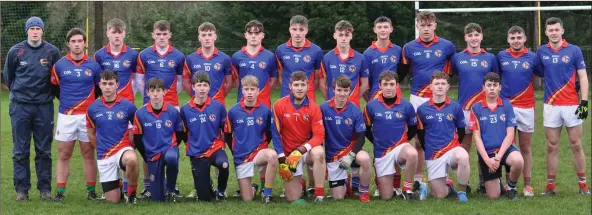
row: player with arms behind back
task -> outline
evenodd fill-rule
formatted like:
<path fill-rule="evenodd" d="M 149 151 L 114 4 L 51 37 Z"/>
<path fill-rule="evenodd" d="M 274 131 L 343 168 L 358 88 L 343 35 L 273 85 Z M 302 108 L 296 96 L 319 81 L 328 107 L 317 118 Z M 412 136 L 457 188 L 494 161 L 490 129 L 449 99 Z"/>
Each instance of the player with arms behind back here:
<path fill-rule="evenodd" d="M 540 61 L 537 55 L 524 46 L 527 39 L 524 29 L 519 26 L 512 26 L 508 31 L 507 35 L 507 40 L 510 47 L 508 49 L 500 51 L 497 56 L 499 62 L 501 81 L 503 83 L 500 95 L 501 98 L 509 100 L 512 104 L 518 125 L 517 130 L 520 151 L 524 159 L 523 177 L 524 183 L 524 187 L 523 192 L 524 196 L 534 196 L 534 192 L 531 185 L 532 163 L 531 140 L 535 125 L 535 96 L 533 83 L 535 75 L 542 77 L 542 70 L 540 65 Z"/>
<path fill-rule="evenodd" d="M 502 87 L 500 82 L 500 78 L 498 74 L 490 72 L 483 79 L 483 90 L 486 96 L 471 107 L 470 125 L 477 150 L 480 169 L 484 182 L 486 194 L 489 198 L 498 198 L 501 193 L 501 170 L 502 164 L 506 169 L 510 169 L 510 176 L 506 177 L 508 187 L 506 191 L 506 196 L 510 199 L 517 199 L 516 185 L 523 168 L 523 159 L 517 148 L 513 143 L 514 139 L 514 130 L 517 125 L 513 109 L 511 103 L 507 100 L 502 100 L 499 96 Z"/>
<path fill-rule="evenodd" d="M 556 193 L 556 185 L 555 181 L 558 165 L 558 154 L 560 141 L 561 129 L 564 125 L 569 137 L 570 147 L 574 157 L 573 161 L 578 179 L 579 189 L 580 194 L 590 195 L 586 178 L 586 159 L 582 145 L 582 125 L 588 114 L 588 100 L 589 84 L 586 72 L 586 67 L 581 49 L 577 46 L 568 43 L 562 36 L 564 32 L 563 23 L 560 18 L 552 17 L 547 19 L 545 24 L 546 28 L 545 33 L 549 39 L 549 43 L 538 48 L 537 53 L 544 70 L 545 83 L 544 106 L 543 116 L 544 120 L 545 133 L 547 140 L 547 185 L 544 194 L 551 195 Z M 576 92 L 575 80 L 577 76 L 580 81 L 580 92 Z M 582 100 L 578 101 L 578 93 L 580 94 Z"/>
<path fill-rule="evenodd" d="M 368 153 L 362 150 L 365 140 L 365 132 L 366 128 L 362 112 L 357 106 L 347 99 L 351 90 L 351 81 L 347 75 L 341 75 L 333 81 L 334 98 L 320 105 L 323 116 L 325 131 L 325 149 L 329 183 L 331 190 L 332 199 L 343 199 L 346 194 L 346 187 L 349 186 L 349 181 L 346 181 L 347 175 L 347 169 L 351 167 L 354 162 L 358 164 L 359 172 L 361 179 L 359 186 L 360 202 L 365 203 L 370 202 L 370 197 L 368 193 L 370 178 L 370 157 Z"/>
<path fill-rule="evenodd" d="M 248 74 L 241 80 L 242 92 L 244 96 L 240 103 L 235 104 L 229 111 L 226 119 L 224 131 L 225 135 L 225 142 L 232 151 L 241 196 L 244 201 L 249 201 L 253 199 L 255 193 L 252 192 L 252 188 L 258 186 L 250 183 L 256 166 L 260 176 L 261 186 L 263 190 L 262 201 L 266 203 L 272 203 L 272 190 L 274 183 L 278 163 L 277 154 L 273 149 L 269 149 L 268 145 L 271 140 L 271 110 L 266 106 L 257 101 L 257 97 L 259 84 L 257 78 Z"/>
<path fill-rule="evenodd" d="M 448 75 L 442 72 L 432 74 L 430 87 L 432 91 L 432 97 L 429 102 L 423 104 L 417 109 L 418 127 L 418 138 L 426 153 L 425 161 L 427 166 L 428 178 L 432 195 L 437 198 L 442 198 L 455 195 L 454 185 L 449 183 L 446 179 L 448 167 L 457 172 L 459 191 L 457 194 L 458 201 L 462 203 L 468 202 L 467 190 L 470 173 L 469 158 L 468 152 L 461 147 L 459 141 L 465 134 L 465 124 L 464 116 L 461 105 L 449 98 L 447 94 L 450 87 Z"/>
<path fill-rule="evenodd" d="M 279 172 L 280 176 L 284 181 L 284 186 L 286 190 L 286 200 L 297 204 L 305 202 L 301 199 L 302 191 L 301 178 L 305 167 L 313 169 L 313 178 L 315 185 L 314 193 L 316 202 L 323 201 L 324 195 L 324 183 L 326 166 L 325 159 L 325 153 L 322 145 L 325 135 L 325 130 L 323 126 L 322 114 L 318 105 L 313 101 L 307 98 L 306 94 L 308 90 L 308 78 L 304 72 L 296 72 L 291 75 L 290 82 L 290 86 L 291 94 L 282 98 L 275 102 L 272 111 L 272 137 L 274 146 L 279 158 Z"/>

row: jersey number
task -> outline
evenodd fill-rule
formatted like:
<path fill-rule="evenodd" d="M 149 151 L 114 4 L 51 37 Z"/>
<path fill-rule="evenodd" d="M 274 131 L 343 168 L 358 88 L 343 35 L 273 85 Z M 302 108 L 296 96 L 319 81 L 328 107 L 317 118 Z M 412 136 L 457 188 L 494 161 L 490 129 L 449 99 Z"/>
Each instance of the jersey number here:
<path fill-rule="evenodd" d="M 205 71 L 210 71 L 210 66 L 203 66 L 205 67 Z"/>
<path fill-rule="evenodd" d="M 558 63 L 558 58 L 555 57 L 552 59 L 553 63 Z"/>
<path fill-rule="evenodd" d="M 251 64 L 250 68 L 253 69 L 255 69 L 254 64 Z"/>
<path fill-rule="evenodd" d="M 160 62 L 159 66 L 160 64 L 160 67 L 164 67 L 164 62 Z"/>
<path fill-rule="evenodd" d="M 382 64 L 385 64 L 387 59 L 386 58 L 382 58 L 381 60 Z"/>

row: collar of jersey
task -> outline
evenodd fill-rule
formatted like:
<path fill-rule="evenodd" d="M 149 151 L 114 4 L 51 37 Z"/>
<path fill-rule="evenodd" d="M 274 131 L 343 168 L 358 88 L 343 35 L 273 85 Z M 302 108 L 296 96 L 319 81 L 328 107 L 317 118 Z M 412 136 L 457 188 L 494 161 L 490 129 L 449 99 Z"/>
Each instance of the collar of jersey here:
<path fill-rule="evenodd" d="M 307 96 L 306 95 L 301 105 L 299 106 L 305 106 L 309 105 L 309 101 Z M 295 106 L 294 102 L 294 98 L 293 94 L 290 94 L 289 97 L 290 101 L 293 106 Z"/>
<path fill-rule="evenodd" d="M 110 44 L 109 42 L 106 46 L 106 49 L 107 53 L 108 53 L 115 56 L 112 52 L 111 49 Z M 121 53 L 125 53 L 127 50 L 127 46 L 124 44 L 126 43 L 122 44 L 122 46 L 119 56 Z"/>
<path fill-rule="evenodd" d="M 211 56 L 207 57 L 203 54 L 203 50 L 202 47 L 201 47 L 196 50 L 197 55 L 198 54 L 201 55 L 204 59 L 208 60 L 212 58 L 216 55 L 217 55 L 219 51 L 218 50 L 215 46 L 213 52 Z"/>
<path fill-rule="evenodd" d="M 246 46 L 243 46 L 241 49 L 241 51 L 245 53 L 248 56 L 252 58 L 256 56 L 261 52 L 265 49 L 263 48 L 265 47 L 261 46 L 260 47 L 255 54 L 252 55 L 248 53 Z"/>
<path fill-rule="evenodd" d="M 245 103 L 244 102 L 245 98 L 244 95 L 240 102 L 240 105 L 243 110 L 248 111 L 249 111 L 245 105 Z M 255 103 L 255 104 L 251 110 L 251 111 L 259 107 L 260 107 L 260 103 L 258 99 L 257 99 Z"/>
<path fill-rule="evenodd" d="M 70 61 L 76 65 L 81 65 L 83 62 L 88 60 L 88 56 L 85 52 L 83 59 L 82 57 L 82 61 L 80 63 L 76 63 L 72 57 L 71 58 L 71 54 L 69 51 L 66 56 L 66 58 L 69 62 Z"/>
<path fill-rule="evenodd" d="M 486 97 L 483 97 L 481 101 L 482 103 L 482 107 L 486 108 L 487 106 L 488 108 L 488 105 L 486 101 Z M 499 107 L 503 105 L 503 103 L 500 97 L 498 95 L 497 102 L 497 107 Z"/>
<path fill-rule="evenodd" d="M 439 38 L 438 36 L 434 34 L 434 38 L 433 36 L 432 42 L 431 40 L 430 43 L 426 44 L 422 41 L 420 37 L 417 38 L 416 41 L 417 42 L 422 45 L 426 47 L 429 47 L 438 42 L 439 42 Z"/>
<path fill-rule="evenodd" d="M 390 40 L 386 48 L 383 49 L 383 48 L 378 47 L 376 43 L 378 42 L 376 41 L 372 41 L 371 46 L 369 46 L 373 49 L 374 49 L 378 50 L 382 52 L 387 50 L 388 48 L 392 48 L 393 46 L 392 42 Z"/>
<path fill-rule="evenodd" d="M 329 101 L 329 107 L 335 108 L 334 109 L 335 111 L 339 113 L 340 113 L 346 110 L 350 102 L 351 101 L 347 101 L 343 108 L 340 110 L 339 111 L 335 105 L 335 97 L 333 98 Z"/>
<path fill-rule="evenodd" d="M 515 58 L 517 58 L 524 54 L 528 54 L 529 52 L 529 50 L 525 47 L 523 47 L 523 50 L 519 52 L 515 52 L 510 48 L 506 49 L 506 53 L 507 52 L 512 56 Z"/>
<path fill-rule="evenodd" d="M 172 44 L 169 43 L 169 46 L 166 53 L 162 55 L 160 55 L 160 54 L 157 49 L 155 42 L 152 46 L 153 51 L 159 55 L 160 56 L 162 56 L 166 55 L 171 52 L 172 52 L 173 48 Z"/>
<path fill-rule="evenodd" d="M 109 105 L 105 99 L 104 96 L 102 96 L 100 97 L 102 104 L 103 102 L 103 105 L 109 108 L 113 107 L 113 106 L 121 101 L 121 97 L 120 96 L 116 96 L 116 99 Z"/>
<path fill-rule="evenodd" d="M 354 50 L 351 46 L 349 49 L 349 54 L 347 59 L 342 59 L 344 61 L 350 58 L 354 57 Z M 341 59 L 340 52 L 339 51 L 337 47 L 334 48 L 334 53 L 336 54 L 339 59 Z"/>
<path fill-rule="evenodd" d="M 154 110 L 150 102 L 147 105 L 147 111 L 154 114 Z M 163 103 L 163 107 L 162 108 L 161 113 L 165 112 L 167 109 L 167 104 L 165 103 Z"/>
<path fill-rule="evenodd" d="M 378 96 L 378 101 L 384 105 L 389 108 L 393 107 L 395 105 L 401 104 L 401 97 L 403 96 L 397 95 L 397 99 L 395 101 L 392 106 L 387 105 L 383 98 L 383 95 Z"/>
<path fill-rule="evenodd" d="M 562 48 L 564 48 L 568 46 L 568 42 L 564 39 L 562 39 L 562 43 L 559 49 L 555 50 L 557 49 L 553 49 L 550 42 L 547 45 L 547 47 L 556 52 L 560 50 Z"/>
<path fill-rule="evenodd" d="M 477 56 L 483 53 L 486 53 L 486 50 L 482 48 L 481 48 L 479 52 L 475 53 L 470 52 L 468 49 L 469 48 L 465 48 L 463 51 L 467 53 L 472 56 Z"/>
<path fill-rule="evenodd" d="M 190 107 L 194 109 L 196 109 L 200 111 L 204 111 L 202 110 L 206 108 L 205 107 L 210 105 L 211 103 L 211 98 L 209 97 L 208 96 L 202 108 L 198 108 L 193 99 L 192 98 L 189 102 Z"/>
<path fill-rule="evenodd" d="M 437 106 L 436 105 L 433 100 L 434 99 L 430 99 L 429 102 L 430 105 L 438 109 L 442 109 L 443 108 L 447 105 L 450 104 L 450 100 L 448 96 L 446 96 L 445 101 L 443 105 L 439 107 Z"/>
<path fill-rule="evenodd" d="M 299 50 L 303 48 L 309 48 L 311 46 L 311 42 L 307 39 L 305 39 L 305 42 L 303 47 L 295 47 L 292 45 L 292 41 L 291 38 L 286 42 L 286 46 L 291 47 L 291 48 Z"/>

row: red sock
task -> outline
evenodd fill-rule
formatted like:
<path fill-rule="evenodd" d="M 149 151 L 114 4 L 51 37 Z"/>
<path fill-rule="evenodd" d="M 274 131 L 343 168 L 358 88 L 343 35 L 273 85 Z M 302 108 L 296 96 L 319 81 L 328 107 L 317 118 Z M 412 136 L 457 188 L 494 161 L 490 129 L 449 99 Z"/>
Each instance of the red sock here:
<path fill-rule="evenodd" d="M 579 180 L 579 183 L 584 184 L 588 183 L 587 182 L 586 177 L 586 173 L 584 172 L 577 172 L 577 176 Z"/>
<path fill-rule="evenodd" d="M 393 186 L 395 188 L 400 188 L 401 186 L 401 175 L 394 174 L 396 175 L 394 175 Z"/>
<path fill-rule="evenodd" d="M 57 187 L 66 187 L 66 183 L 57 183 Z"/>
<path fill-rule="evenodd" d="M 403 191 L 410 191 L 412 189 L 413 181 L 408 181 L 406 180 L 404 184 Z"/>
<path fill-rule="evenodd" d="M 128 195 L 130 195 L 135 194 L 137 189 L 137 185 L 132 185 L 128 183 L 128 189 L 127 187 Z"/>
<path fill-rule="evenodd" d="M 318 197 L 324 197 L 324 188 L 322 187 L 319 188 L 317 187 L 314 192 L 315 192 L 315 196 Z"/>
<path fill-rule="evenodd" d="M 303 191 L 304 190 L 306 190 L 306 182 L 302 177 L 300 181 Z"/>
<path fill-rule="evenodd" d="M 119 187 L 122 188 L 123 188 L 123 183 L 121 179 L 119 181 Z"/>
<path fill-rule="evenodd" d="M 547 184 L 550 185 L 548 184 L 553 184 L 553 186 L 556 182 L 556 175 L 554 174 L 548 174 L 547 177 Z"/>

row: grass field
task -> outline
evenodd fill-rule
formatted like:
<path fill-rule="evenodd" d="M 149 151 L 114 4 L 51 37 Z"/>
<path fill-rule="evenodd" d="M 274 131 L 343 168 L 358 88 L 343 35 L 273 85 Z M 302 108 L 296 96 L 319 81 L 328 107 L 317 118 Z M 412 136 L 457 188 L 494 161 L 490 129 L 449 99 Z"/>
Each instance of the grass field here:
<path fill-rule="evenodd" d="M 31 199 L 27 202 L 17 202 L 12 179 L 12 142 L 10 120 L 8 113 L 8 93 L 3 91 L 0 95 L 1 107 L 1 192 L 2 214 L 128 214 L 132 213 L 143 214 L 165 214 L 169 213 L 182 214 L 319 214 L 323 215 L 348 213 L 365 214 L 392 214 L 396 213 L 409 214 L 510 214 L 514 213 L 527 214 L 591 214 L 591 196 L 579 196 L 572 156 L 565 130 L 562 134 L 559 164 L 557 179 L 558 195 L 552 197 L 540 196 L 546 184 L 546 173 L 545 160 L 546 152 L 545 139 L 542 124 L 542 92 L 537 92 L 536 130 L 533 137 L 533 173 L 532 182 L 537 196 L 525 199 L 521 194 L 523 182 L 521 177 L 518 185 L 520 200 L 510 201 L 504 198 L 489 200 L 482 196 L 471 196 L 468 204 L 458 204 L 456 199 L 435 200 L 430 198 L 425 201 L 412 203 L 401 200 L 382 201 L 374 198 L 370 204 L 360 204 L 356 198 L 337 202 L 328 199 L 322 204 L 291 205 L 278 197 L 281 190 L 281 182 L 277 176 L 274 192 L 274 200 L 279 203 L 263 206 L 257 196 L 253 202 L 243 202 L 236 198 L 230 197 L 226 203 L 197 203 L 192 200 L 185 200 L 175 204 L 159 204 L 141 201 L 136 206 L 118 205 L 87 201 L 85 183 L 82 172 L 82 160 L 77 146 L 72 159 L 71 172 L 68 184 L 66 203 L 45 202 L 39 201 L 34 170 L 34 148 L 31 149 L 32 190 L 28 193 Z M 184 196 L 192 190 L 193 180 L 190 171 L 189 159 L 185 156 L 181 156 L 178 186 Z M 590 119 L 585 121 L 583 142 L 588 169 L 587 176 L 590 181 L 591 151 Z M 475 146 L 471 155 L 471 185 L 476 189 L 477 175 Z M 227 192 L 231 195 L 237 188 L 234 166 L 232 167 Z M 57 160 L 57 149 L 55 140 L 52 147 L 53 157 L 53 178 L 52 185 L 55 193 L 55 167 Z M 236 92 L 232 92 L 227 99 L 227 104 L 234 104 L 236 100 Z M 180 103 L 185 103 L 189 98 L 184 93 L 180 98 Z M 278 97 L 279 91 L 275 91 L 271 97 L 274 102 Z M 367 143 L 364 148 L 371 153 L 371 144 Z M 456 98 L 456 91 L 451 93 L 452 97 Z M 376 188 L 372 182 L 371 193 Z M 138 190 L 144 189 L 140 182 Z M 141 99 L 138 98 L 136 104 L 140 105 Z M 258 177 L 254 176 L 255 182 L 258 183 Z M 101 191 L 99 184 L 96 191 Z M 56 116 L 58 102 L 56 101 Z"/>

